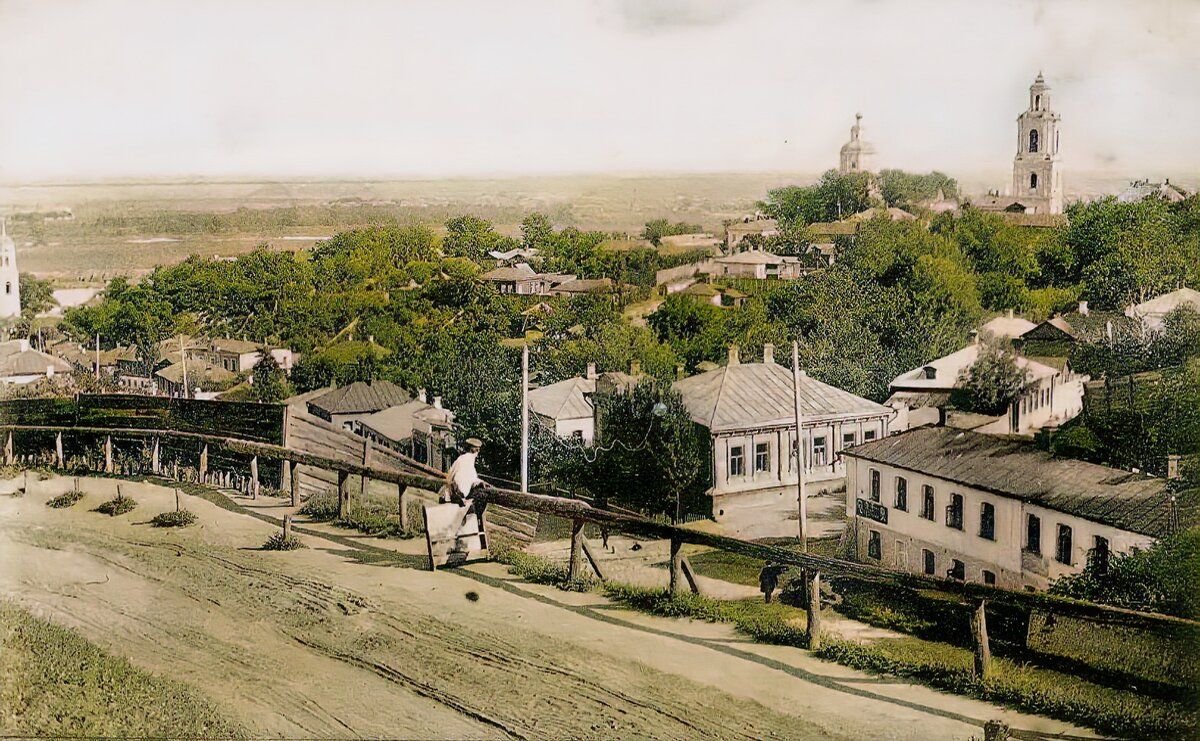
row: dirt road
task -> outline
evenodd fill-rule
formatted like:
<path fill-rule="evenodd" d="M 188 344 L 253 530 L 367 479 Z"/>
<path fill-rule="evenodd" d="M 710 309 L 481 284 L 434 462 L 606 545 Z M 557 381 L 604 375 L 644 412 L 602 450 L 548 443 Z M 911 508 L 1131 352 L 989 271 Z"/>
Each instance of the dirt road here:
<path fill-rule="evenodd" d="M 420 560 L 403 554 L 381 559 L 349 546 L 308 536 L 308 549 L 287 554 L 257 551 L 273 527 L 190 496 L 185 505 L 200 516 L 200 524 L 184 530 L 159 530 L 146 524 L 151 516 L 174 506 L 170 491 L 147 484 L 121 484 L 140 504 L 131 514 L 112 518 L 90 511 L 116 490 L 112 480 L 83 480 L 87 496 L 70 510 L 48 509 L 44 501 L 71 486 L 65 478 L 31 483 L 31 492 L 20 498 L 0 495 L 0 594 L 47 618 L 77 628 L 91 640 L 145 668 L 186 681 L 204 692 L 235 720 L 260 736 L 485 738 L 640 737 L 669 738 L 967 738 L 981 735 L 974 717 L 1002 717 L 986 705 L 917 688 L 903 700 L 837 688 L 837 682 L 868 687 L 872 678 L 811 659 L 821 676 L 781 668 L 779 648 L 751 645 L 722 626 L 653 618 L 615 609 L 595 595 L 564 594 L 518 584 L 493 563 L 458 572 L 422 572 Z M 1046 720 L 1048 731 L 1075 730 Z M 938 697 L 957 709 L 944 711 Z M 0 494 L 14 486 L 0 481 Z"/>

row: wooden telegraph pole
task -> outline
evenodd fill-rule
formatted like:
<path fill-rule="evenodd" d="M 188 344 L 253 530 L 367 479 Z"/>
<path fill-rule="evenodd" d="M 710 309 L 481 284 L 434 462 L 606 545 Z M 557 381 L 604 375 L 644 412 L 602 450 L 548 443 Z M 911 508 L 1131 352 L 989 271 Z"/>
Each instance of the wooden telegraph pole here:
<path fill-rule="evenodd" d="M 800 383 L 800 371 L 798 359 L 798 341 L 793 341 L 792 356 L 796 437 L 796 454 L 798 477 L 798 495 L 799 535 L 801 551 L 807 553 L 807 538 L 808 534 L 806 490 L 805 485 L 805 447 L 803 439 L 803 416 L 801 406 Z"/>
<path fill-rule="evenodd" d="M 529 355 L 528 340 L 522 347 L 522 382 L 521 405 L 521 453 L 520 476 L 520 490 L 523 494 L 528 492 L 529 437 L 529 406 L 528 401 L 529 379 Z"/>

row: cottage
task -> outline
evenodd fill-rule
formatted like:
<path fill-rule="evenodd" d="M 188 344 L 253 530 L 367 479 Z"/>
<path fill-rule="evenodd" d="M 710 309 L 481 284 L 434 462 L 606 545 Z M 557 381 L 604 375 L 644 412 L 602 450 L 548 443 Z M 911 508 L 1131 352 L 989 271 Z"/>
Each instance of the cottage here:
<path fill-rule="evenodd" d="M 359 434 L 377 444 L 404 454 L 424 464 L 443 471 L 447 470 L 451 462 L 450 452 L 455 446 L 453 430 L 455 414 L 444 408 L 440 396 L 434 396 L 431 403 L 427 401 L 425 390 L 419 390 L 418 398 L 381 410 L 358 420 Z"/>
<path fill-rule="evenodd" d="M 263 343 L 227 338 L 216 338 L 208 341 L 189 351 L 189 356 L 199 358 L 233 373 L 249 373 L 262 358 L 264 348 L 270 353 L 282 370 L 290 371 L 294 363 L 294 354 L 289 348 L 273 348 Z"/>
<path fill-rule="evenodd" d="M 238 380 L 235 373 L 221 366 L 213 364 L 204 359 L 189 357 L 184 361 L 176 361 L 156 371 L 153 379 L 158 393 L 168 396 L 207 399 L 217 398 L 218 393 L 231 387 Z"/>
<path fill-rule="evenodd" d="M 71 373 L 72 366 L 62 358 L 31 348 L 27 338 L 0 342 L 0 384 L 25 385 L 41 379 L 52 378 L 57 374 Z"/>
<path fill-rule="evenodd" d="M 564 439 L 572 439 L 585 444 L 591 444 L 595 435 L 595 424 L 592 397 L 596 391 L 597 373 L 595 363 L 589 365 L 585 376 L 571 378 L 528 391 L 528 400 L 532 419 Z"/>
<path fill-rule="evenodd" d="M 611 278 L 587 279 L 576 279 L 572 276 L 562 276 L 569 279 L 553 284 L 548 291 L 550 295 L 561 296 L 573 296 L 577 295 L 611 293 L 615 284 Z"/>
<path fill-rule="evenodd" d="M 733 252 L 743 240 L 752 235 L 765 239 L 777 236 L 781 233 L 777 220 L 757 217 L 746 217 L 741 220 L 730 224 L 726 227 L 725 238 L 727 249 Z"/>
<path fill-rule="evenodd" d="M 1055 458 L 1028 442 L 943 427 L 922 427 L 846 450 L 848 491 L 846 507 L 858 559 L 906 572 L 1015 588 L 1047 588 L 1056 578 L 1081 572 L 1090 554 L 1102 559 L 1148 545 L 1179 528 L 1194 524 L 1196 506 L 1177 507 L 1164 480 L 1077 460 Z"/>
<path fill-rule="evenodd" d="M 1185 287 L 1172 292 L 1161 295 L 1141 303 L 1131 306 L 1126 310 L 1125 315 L 1129 317 L 1140 321 L 1149 331 L 1160 331 L 1163 327 L 1165 316 L 1174 310 L 1183 307 L 1188 307 L 1200 313 L 1200 291 Z"/>
<path fill-rule="evenodd" d="M 719 522 L 732 517 L 745 517 L 748 510 L 758 510 L 756 517 L 772 517 L 780 535 L 795 533 L 795 522 L 786 521 L 788 511 L 794 516 L 798 469 L 793 451 L 796 447 L 795 394 L 792 371 L 774 362 L 774 347 L 766 344 L 762 363 L 740 363 L 738 348 L 730 348 L 728 365 L 674 382 L 693 421 L 707 429 L 711 437 L 713 514 Z M 844 474 L 837 455 L 845 448 L 888 435 L 892 409 L 801 374 L 800 389 L 807 480 L 834 490 Z"/>
<path fill-rule="evenodd" d="M 361 420 L 379 411 L 403 404 L 412 400 L 411 395 L 398 385 L 385 380 L 364 381 L 355 382 L 343 387 L 332 389 L 307 401 L 306 406 L 310 413 L 328 422 L 345 427 L 354 433 L 359 433 Z"/>
<path fill-rule="evenodd" d="M 799 277 L 804 274 L 805 270 L 801 259 L 793 256 L 780 256 L 764 251 L 752 250 L 715 258 L 712 262 L 711 274 L 717 276 L 754 278 L 759 280 L 771 278 L 782 279 L 791 279 Z"/>
<path fill-rule="evenodd" d="M 510 267 L 500 267 L 484 273 L 480 276 L 481 280 L 493 284 L 500 293 L 526 295 L 537 295 L 544 294 L 550 286 L 547 277 L 537 272 L 528 263 L 519 263 Z"/>

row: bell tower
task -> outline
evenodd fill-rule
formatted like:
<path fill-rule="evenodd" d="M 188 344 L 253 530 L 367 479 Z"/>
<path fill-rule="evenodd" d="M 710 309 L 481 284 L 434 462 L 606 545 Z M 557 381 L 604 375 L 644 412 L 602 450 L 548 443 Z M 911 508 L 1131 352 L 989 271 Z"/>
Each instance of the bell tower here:
<path fill-rule="evenodd" d="M 1018 145 L 1013 168 L 1012 196 L 1034 213 L 1063 213 L 1063 196 L 1059 150 L 1059 128 L 1060 116 L 1051 109 L 1050 89 L 1040 72 L 1030 88 L 1028 109 L 1017 117 Z"/>
<path fill-rule="evenodd" d="M 0 216 L 0 319 L 6 319 L 20 317 L 21 311 L 19 288 L 19 274 L 16 262 L 15 247 L 13 240 L 7 234 L 6 221 Z"/>

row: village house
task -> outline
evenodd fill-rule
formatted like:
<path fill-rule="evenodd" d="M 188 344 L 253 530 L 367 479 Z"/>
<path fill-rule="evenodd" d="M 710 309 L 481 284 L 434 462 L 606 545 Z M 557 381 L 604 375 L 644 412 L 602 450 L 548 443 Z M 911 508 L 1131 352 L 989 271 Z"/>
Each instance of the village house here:
<path fill-rule="evenodd" d="M 1171 311 L 1186 306 L 1200 313 L 1200 291 L 1185 287 L 1131 306 L 1125 311 L 1125 315 L 1133 319 L 1139 320 L 1147 330 L 1156 332 L 1162 330 L 1164 324 L 1163 320 Z"/>
<path fill-rule="evenodd" d="M 331 389 L 324 393 L 308 399 L 306 404 L 308 412 L 319 418 L 336 425 L 342 426 L 359 435 L 361 420 L 379 411 L 403 404 L 412 400 L 412 396 L 400 386 L 385 380 L 358 381 L 345 386 Z"/>
<path fill-rule="evenodd" d="M 807 271 L 804 261 L 795 256 L 780 256 L 760 250 L 749 250 L 719 257 L 711 261 L 710 275 L 721 277 L 739 277 L 763 280 L 768 278 L 783 279 L 792 279 L 800 277 Z"/>
<path fill-rule="evenodd" d="M 1015 339 L 1014 344 L 1025 355 L 1031 357 L 1054 357 L 1067 358 L 1075 344 L 1092 344 L 1102 342 L 1113 342 L 1114 338 L 1124 334 L 1141 332 L 1142 328 L 1139 322 L 1119 312 L 1094 311 L 1089 308 L 1087 301 L 1080 301 L 1076 310 L 1055 316 L 1034 326 Z"/>
<path fill-rule="evenodd" d="M 57 374 L 69 374 L 72 369 L 71 364 L 59 357 L 31 348 L 28 340 L 24 338 L 0 342 L 0 385 L 25 385 L 43 379 L 52 378 Z"/>
<path fill-rule="evenodd" d="M 1188 190 L 1176 184 L 1172 184 L 1168 178 L 1162 183 L 1152 182 L 1148 179 L 1137 180 L 1131 181 L 1130 185 L 1116 197 L 1118 202 L 1127 203 L 1139 202 L 1150 197 L 1158 197 L 1170 203 L 1176 203 L 1184 200 L 1192 195 Z"/>
<path fill-rule="evenodd" d="M 906 572 L 1014 588 L 1046 589 L 1055 579 L 1082 571 L 1090 554 L 1098 559 L 1144 547 L 1192 522 L 1179 522 L 1179 511 L 1165 480 L 1077 460 L 1056 458 L 1028 442 L 945 427 L 926 426 L 845 450 L 848 492 L 846 506 L 857 559 Z"/>
<path fill-rule="evenodd" d="M 451 462 L 451 452 L 455 447 L 454 428 L 455 414 L 443 407 L 441 396 L 434 396 L 430 402 L 424 390 L 420 389 L 417 398 L 379 411 L 358 420 L 358 433 L 378 445 L 397 451 L 426 465 L 443 471 L 447 470 Z"/>
<path fill-rule="evenodd" d="M 577 279 L 567 275 L 568 280 L 556 283 L 548 289 L 548 294 L 556 296 L 569 296 L 589 294 L 612 293 L 615 284 L 612 279 L 607 277 L 595 279 Z"/>
<path fill-rule="evenodd" d="M 777 220 L 763 217 L 757 215 L 753 217 L 745 217 L 726 226 L 725 235 L 726 248 L 731 252 L 735 251 L 740 243 L 749 236 L 754 235 L 765 239 L 777 236 L 781 233 Z"/>
<path fill-rule="evenodd" d="M 106 378 L 114 378 L 117 374 L 117 360 L 126 353 L 127 348 L 121 347 L 96 352 L 95 348 L 90 349 L 81 344 L 67 341 L 62 341 L 48 348 L 52 354 L 70 363 L 72 367 L 80 371 Z"/>
<path fill-rule="evenodd" d="M 1051 365 L 1017 354 L 1015 360 L 1018 367 L 1027 373 L 1026 384 L 1004 414 L 995 417 L 973 414 L 959 414 L 955 423 L 982 432 L 997 434 L 1030 434 L 1043 427 L 1060 425 L 1078 415 L 1082 409 L 1083 383 L 1087 379 L 1073 373 L 1066 363 Z M 981 343 L 978 338 L 971 345 L 899 375 L 890 384 L 891 395 L 886 403 L 900 414 L 892 431 L 899 431 L 936 422 L 944 418 L 946 409 L 951 405 L 954 392 L 962 387 L 965 374 L 978 358 Z"/>
<path fill-rule="evenodd" d="M 283 371 L 290 372 L 295 360 L 293 352 L 289 349 L 268 346 L 263 343 L 227 338 L 217 338 L 209 340 L 198 340 L 198 346 L 189 349 L 189 357 L 195 357 L 234 373 L 248 373 L 263 357 L 263 348 L 267 349 Z"/>
<path fill-rule="evenodd" d="M 592 397 L 596 391 L 597 374 L 595 363 L 589 363 L 585 377 L 578 376 L 530 390 L 528 400 L 532 419 L 562 439 L 572 439 L 584 444 L 592 444 L 595 434 L 595 424 Z"/>
<path fill-rule="evenodd" d="M 522 262 L 508 267 L 499 267 L 482 274 L 479 279 L 495 286 L 500 293 L 523 295 L 547 295 L 553 286 L 574 280 L 576 276 L 567 274 L 550 274 L 540 273 L 527 263 Z"/>
<path fill-rule="evenodd" d="M 730 347 L 728 365 L 677 381 L 672 386 L 679 392 L 692 420 L 708 430 L 711 440 L 711 469 L 713 513 L 718 522 L 757 510 L 777 519 L 781 534 L 794 533 L 795 523 L 789 524 L 779 510 L 795 512 L 798 469 L 794 453 L 796 446 L 795 396 L 792 371 L 774 362 L 774 347 L 766 344 L 761 363 L 740 363 L 738 347 Z M 806 480 L 813 483 L 812 492 L 838 488 L 844 474 L 838 455 L 843 449 L 888 435 L 892 409 L 801 374 L 800 388 Z"/>
<path fill-rule="evenodd" d="M 185 361 L 181 360 L 169 364 L 155 371 L 153 379 L 157 393 L 171 397 L 181 397 L 203 399 L 212 399 L 217 397 L 219 393 L 231 387 L 237 381 L 237 374 L 219 365 L 215 365 L 207 360 L 189 355 Z"/>

